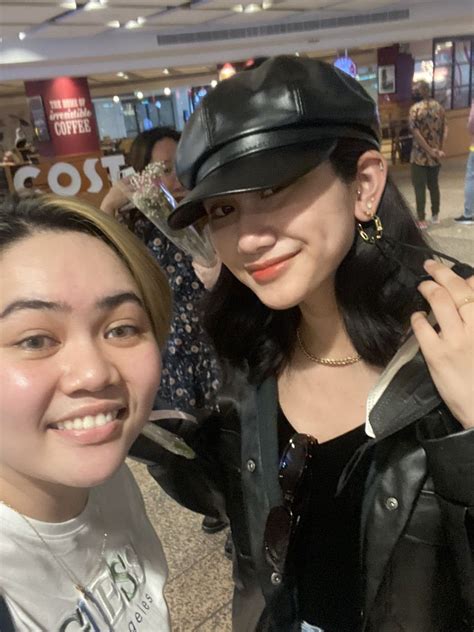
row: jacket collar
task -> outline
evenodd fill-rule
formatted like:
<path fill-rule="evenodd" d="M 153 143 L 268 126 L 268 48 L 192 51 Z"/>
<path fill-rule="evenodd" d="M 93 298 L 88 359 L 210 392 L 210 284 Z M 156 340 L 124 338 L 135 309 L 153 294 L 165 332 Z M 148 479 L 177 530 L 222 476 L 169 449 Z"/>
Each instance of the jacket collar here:
<path fill-rule="evenodd" d="M 406 341 L 383 372 L 378 381 L 369 394 L 367 401 L 366 432 L 369 437 L 379 440 L 397 432 L 426 414 L 440 404 L 441 399 L 429 373 L 426 363 L 420 351 L 416 338 L 412 335 Z"/>

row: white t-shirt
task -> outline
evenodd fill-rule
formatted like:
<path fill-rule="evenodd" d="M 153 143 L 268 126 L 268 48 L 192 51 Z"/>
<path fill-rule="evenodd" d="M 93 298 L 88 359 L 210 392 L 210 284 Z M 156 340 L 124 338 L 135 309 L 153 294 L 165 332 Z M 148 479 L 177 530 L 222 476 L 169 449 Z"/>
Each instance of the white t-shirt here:
<path fill-rule="evenodd" d="M 162 593 L 167 575 L 167 566 L 161 544 L 147 516 L 140 491 L 129 469 L 124 465 L 109 481 L 91 491 L 86 508 L 78 517 L 63 523 L 48 523 L 30 520 L 57 556 L 62 559 L 93 597 L 86 599 L 75 589 L 69 577 L 23 518 L 5 505 L 0 504 L 0 592 L 5 597 L 18 632 L 170 632 L 169 612 Z M 104 548 L 104 530 L 107 534 Z"/>

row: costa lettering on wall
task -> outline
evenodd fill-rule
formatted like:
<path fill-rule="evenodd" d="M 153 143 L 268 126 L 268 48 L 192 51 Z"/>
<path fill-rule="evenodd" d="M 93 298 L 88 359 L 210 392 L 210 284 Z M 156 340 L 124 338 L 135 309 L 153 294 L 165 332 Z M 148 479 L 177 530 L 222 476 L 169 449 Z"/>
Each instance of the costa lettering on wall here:
<path fill-rule="evenodd" d="M 38 105 L 42 100 L 44 111 L 44 117 L 49 133 L 49 140 L 43 129 L 37 136 L 35 143 L 38 147 L 40 155 L 47 157 L 83 154 L 99 151 L 100 147 L 94 111 L 86 78 L 59 77 L 51 80 L 33 81 L 25 82 L 26 95 L 35 106 L 35 111 L 32 115 L 33 124 L 38 115 Z"/>
<path fill-rule="evenodd" d="M 102 156 L 99 152 L 95 153 L 70 156 L 63 160 L 51 159 L 42 159 L 39 164 L 5 166 L 4 169 L 9 190 L 13 192 L 22 192 L 30 190 L 53 193 L 60 196 L 77 196 L 88 201 L 98 207 L 111 184 L 115 182 L 120 178 L 120 169 L 126 163 L 123 155 Z"/>

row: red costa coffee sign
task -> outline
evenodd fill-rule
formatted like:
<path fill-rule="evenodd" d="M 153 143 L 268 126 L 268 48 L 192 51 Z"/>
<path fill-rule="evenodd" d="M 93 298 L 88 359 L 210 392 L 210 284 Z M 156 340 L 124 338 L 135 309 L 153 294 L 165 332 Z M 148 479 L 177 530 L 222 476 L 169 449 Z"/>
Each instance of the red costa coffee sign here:
<path fill-rule="evenodd" d="M 52 80 L 25 82 L 26 93 L 30 100 L 33 124 L 37 130 L 37 145 L 42 156 L 58 156 L 89 153 L 99 150 L 99 141 L 93 107 L 86 78 L 80 78 L 60 77 Z M 41 107 L 44 111 L 44 116 L 41 116 Z"/>

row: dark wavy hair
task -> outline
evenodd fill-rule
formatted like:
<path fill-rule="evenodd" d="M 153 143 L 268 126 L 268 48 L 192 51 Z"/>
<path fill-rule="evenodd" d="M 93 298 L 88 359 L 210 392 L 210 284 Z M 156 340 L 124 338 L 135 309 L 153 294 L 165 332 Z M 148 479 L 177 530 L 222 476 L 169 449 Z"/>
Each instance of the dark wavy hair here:
<path fill-rule="evenodd" d="M 141 172 L 151 161 L 153 147 L 158 142 L 166 138 L 170 138 L 178 143 L 181 135 L 178 131 L 170 127 L 156 127 L 141 133 L 135 138 L 130 149 L 129 160 L 130 165 L 138 172 Z"/>
<path fill-rule="evenodd" d="M 416 289 L 419 280 L 415 277 L 424 275 L 423 262 L 428 256 L 425 252 L 400 247 L 402 243 L 426 249 L 430 249 L 417 226 L 405 200 L 389 176 L 377 213 L 383 223 L 384 235 L 397 245 L 386 249 L 385 255 L 377 246 L 363 242 L 356 229 L 352 246 L 336 273 L 336 296 L 347 331 L 356 350 L 367 362 L 376 366 L 385 366 L 397 350 L 408 328 L 411 313 L 425 306 Z M 224 266 L 219 279 L 206 301 L 204 323 L 220 357 L 232 365 L 246 370 L 251 381 L 258 382 L 270 375 L 277 375 L 289 362 L 296 345 L 296 331 L 301 315 L 298 307 L 282 310 L 274 310 L 264 305 L 252 291 L 234 277 Z M 353 182 L 357 173 L 357 163 L 360 156 L 373 147 L 363 141 L 340 140 L 329 160 L 338 176 L 346 184 Z"/>
<path fill-rule="evenodd" d="M 167 138 L 171 139 L 178 143 L 182 133 L 170 127 L 163 126 L 154 128 L 145 131 L 136 136 L 131 146 L 128 161 L 129 165 L 134 168 L 137 173 L 142 172 L 151 161 L 153 148 L 156 143 Z M 134 233 L 136 224 L 143 216 L 141 212 L 137 209 L 132 209 L 129 213 L 125 221 L 128 228 Z M 147 222 L 142 237 L 143 243 L 148 243 L 154 231 L 154 227 L 151 222 Z"/>

